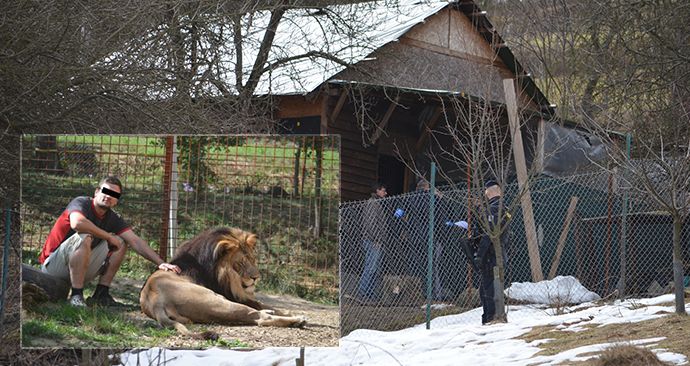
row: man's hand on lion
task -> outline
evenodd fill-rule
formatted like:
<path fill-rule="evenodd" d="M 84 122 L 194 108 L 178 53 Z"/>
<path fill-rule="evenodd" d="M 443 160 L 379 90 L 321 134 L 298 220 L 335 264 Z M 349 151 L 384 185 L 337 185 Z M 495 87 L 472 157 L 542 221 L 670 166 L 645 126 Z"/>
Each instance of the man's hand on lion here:
<path fill-rule="evenodd" d="M 181 271 L 180 267 L 179 267 L 176 265 L 164 262 L 159 265 L 158 268 L 165 271 L 171 271 L 177 274 L 179 274 Z"/>

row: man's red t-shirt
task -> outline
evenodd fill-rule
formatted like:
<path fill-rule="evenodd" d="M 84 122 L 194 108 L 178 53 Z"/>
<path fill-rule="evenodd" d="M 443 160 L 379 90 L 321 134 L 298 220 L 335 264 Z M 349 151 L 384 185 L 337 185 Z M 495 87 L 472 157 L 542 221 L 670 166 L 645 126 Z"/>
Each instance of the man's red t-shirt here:
<path fill-rule="evenodd" d="M 115 212 L 111 209 L 102 216 L 97 215 L 91 197 L 81 196 L 72 200 L 60 216 L 56 221 L 47 238 L 39 257 L 39 261 L 42 265 L 48 257 L 68 238 L 76 232 L 70 226 L 69 215 L 73 212 L 79 212 L 83 215 L 95 225 L 107 232 L 111 232 L 118 235 L 132 228 Z"/>

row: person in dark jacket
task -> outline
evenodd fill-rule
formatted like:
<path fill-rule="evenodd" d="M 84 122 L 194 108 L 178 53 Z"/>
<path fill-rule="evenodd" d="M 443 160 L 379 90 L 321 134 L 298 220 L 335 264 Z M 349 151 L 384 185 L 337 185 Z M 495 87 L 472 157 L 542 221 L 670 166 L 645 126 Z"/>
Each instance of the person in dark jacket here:
<path fill-rule="evenodd" d="M 476 245 L 476 251 L 473 256 L 472 260 L 475 268 L 479 273 L 481 278 L 480 287 L 480 298 L 483 309 L 482 320 L 482 324 L 486 324 L 494 320 L 496 309 L 494 294 L 494 283 L 493 276 L 494 268 L 497 264 L 496 254 L 489 233 L 495 230 L 502 230 L 500 238 L 503 251 L 503 258 L 505 264 L 505 255 L 508 244 L 508 233 L 505 220 L 509 220 L 510 216 L 507 212 L 500 218 L 500 201 L 502 193 L 500 187 L 496 181 L 492 180 L 488 180 L 485 184 L 485 190 L 484 194 L 488 202 L 487 208 L 484 212 L 485 216 L 475 221 L 473 232 Z"/>
<path fill-rule="evenodd" d="M 421 177 L 417 182 L 415 192 L 408 197 L 412 204 L 405 215 L 408 220 L 406 230 L 408 234 L 409 242 L 408 249 L 406 253 L 407 259 L 407 274 L 421 279 L 426 284 L 428 263 L 430 212 L 431 205 L 430 182 Z M 450 216 L 451 203 L 446 201 L 446 199 L 439 191 L 435 191 L 434 206 L 434 224 L 432 278 L 432 295 L 434 300 L 443 301 L 448 297 L 448 291 L 445 287 L 444 280 L 448 274 L 444 259 L 448 254 L 443 251 L 447 246 L 448 236 L 446 223 Z"/>
<path fill-rule="evenodd" d="M 358 286 L 358 296 L 360 300 L 367 302 L 372 302 L 378 300 L 377 290 L 380 274 L 379 276 L 380 263 L 383 245 L 386 243 L 388 234 L 388 220 L 382 204 L 381 199 L 387 196 L 386 186 L 381 183 L 377 182 L 372 185 L 372 193 L 365 207 L 363 217 L 363 232 L 362 242 L 365 253 L 364 265 Z"/>

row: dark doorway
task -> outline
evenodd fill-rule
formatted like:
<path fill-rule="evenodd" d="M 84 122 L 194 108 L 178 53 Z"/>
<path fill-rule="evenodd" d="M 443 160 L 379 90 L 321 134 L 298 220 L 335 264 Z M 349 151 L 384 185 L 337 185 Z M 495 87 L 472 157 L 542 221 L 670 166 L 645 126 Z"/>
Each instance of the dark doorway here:
<path fill-rule="evenodd" d="M 317 135 L 321 133 L 320 128 L 321 116 L 309 116 L 311 117 L 289 118 L 281 119 L 278 124 L 278 134 L 302 134 Z"/>
<path fill-rule="evenodd" d="M 387 189 L 388 195 L 397 195 L 404 192 L 404 183 L 405 165 L 395 157 L 381 154 L 379 155 L 378 168 L 378 173 L 379 181 L 386 185 Z"/>

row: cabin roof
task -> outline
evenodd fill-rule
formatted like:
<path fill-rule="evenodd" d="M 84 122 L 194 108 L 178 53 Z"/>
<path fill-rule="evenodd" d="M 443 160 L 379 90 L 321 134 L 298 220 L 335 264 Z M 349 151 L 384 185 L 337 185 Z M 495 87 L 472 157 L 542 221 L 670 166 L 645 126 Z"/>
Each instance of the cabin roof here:
<path fill-rule="evenodd" d="M 307 94 L 319 89 L 324 83 L 337 77 L 350 66 L 366 60 L 385 45 L 395 42 L 417 25 L 423 24 L 425 20 L 447 8 L 462 12 L 496 53 L 505 66 L 513 72 L 521 87 L 543 112 L 553 113 L 552 106 L 507 46 L 481 9 L 472 0 L 442 1 L 401 0 L 394 5 L 389 1 L 380 1 L 330 6 L 320 9 L 295 9 L 288 11 L 279 25 L 269 59 L 270 64 L 280 59 L 293 58 L 299 55 L 309 55 L 278 65 L 262 76 L 256 94 L 272 94 L 276 95 Z M 264 33 L 248 34 L 248 44 L 258 45 Z M 264 12 L 251 21 L 258 25 L 268 21 L 269 12 Z M 246 47 L 244 59 L 253 59 L 259 49 Z M 458 91 L 451 86 L 437 92 L 451 92 Z M 336 57 L 322 57 L 329 54 Z"/>

